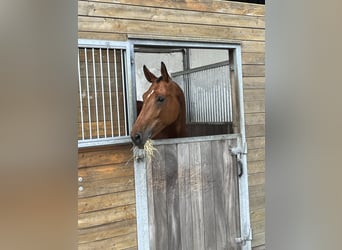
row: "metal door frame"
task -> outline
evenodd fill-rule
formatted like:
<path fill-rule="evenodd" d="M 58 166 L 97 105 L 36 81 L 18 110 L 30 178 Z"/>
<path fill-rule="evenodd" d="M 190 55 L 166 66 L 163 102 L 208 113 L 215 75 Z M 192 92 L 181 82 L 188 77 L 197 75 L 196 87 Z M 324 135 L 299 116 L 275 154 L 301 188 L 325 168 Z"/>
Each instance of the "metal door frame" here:
<path fill-rule="evenodd" d="M 239 180 L 240 231 L 241 237 L 235 240 L 241 244 L 241 250 L 251 250 L 252 232 L 250 222 L 249 204 L 248 183 L 247 158 L 247 147 L 245 131 L 244 108 L 243 83 L 242 72 L 241 44 L 237 42 L 217 41 L 212 42 L 192 41 L 182 41 L 176 40 L 172 41 L 161 40 L 137 39 L 133 38 L 129 40 L 129 50 L 126 52 L 129 54 L 131 74 L 130 76 L 131 90 L 135 90 L 135 69 L 134 50 L 136 46 L 147 46 L 176 47 L 229 49 L 229 58 L 231 65 L 231 80 L 235 82 L 236 86 L 235 92 L 237 100 L 236 105 L 235 115 L 233 114 L 237 123 L 234 133 L 230 136 L 238 136 L 238 147 L 231 149 L 231 153 L 237 156 L 237 160 L 241 167 L 242 174 Z M 140 250 L 149 250 L 148 208 L 147 197 L 146 169 L 145 158 L 143 150 L 136 150 L 134 159 L 136 198 L 137 227 L 138 241 L 138 246 Z M 131 93 L 133 100 L 136 100 L 136 93 Z M 194 136 L 191 140 L 197 140 Z M 171 140 L 181 140 L 179 139 L 168 139 Z M 136 114 L 133 109 L 133 114 Z M 214 137 L 220 137 L 219 135 Z"/>

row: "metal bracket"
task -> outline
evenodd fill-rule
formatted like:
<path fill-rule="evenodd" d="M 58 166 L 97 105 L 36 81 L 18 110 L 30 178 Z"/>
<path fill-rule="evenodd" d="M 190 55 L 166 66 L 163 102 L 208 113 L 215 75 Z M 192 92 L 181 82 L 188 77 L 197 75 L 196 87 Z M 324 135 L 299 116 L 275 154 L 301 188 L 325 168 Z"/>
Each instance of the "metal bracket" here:
<path fill-rule="evenodd" d="M 252 241 L 252 230 L 253 229 L 249 228 L 248 234 L 242 237 L 235 238 L 235 242 L 238 244 L 243 245 L 245 245 L 247 241 Z"/>
<path fill-rule="evenodd" d="M 145 156 L 145 151 L 142 149 L 140 149 L 136 147 L 134 147 L 134 159 L 138 162 L 140 162 L 144 160 Z"/>
<path fill-rule="evenodd" d="M 246 142 L 243 142 L 242 145 L 242 147 L 234 147 L 230 148 L 230 153 L 231 151 L 232 155 L 242 155 L 240 154 L 246 155 L 247 153 L 247 146 Z"/>

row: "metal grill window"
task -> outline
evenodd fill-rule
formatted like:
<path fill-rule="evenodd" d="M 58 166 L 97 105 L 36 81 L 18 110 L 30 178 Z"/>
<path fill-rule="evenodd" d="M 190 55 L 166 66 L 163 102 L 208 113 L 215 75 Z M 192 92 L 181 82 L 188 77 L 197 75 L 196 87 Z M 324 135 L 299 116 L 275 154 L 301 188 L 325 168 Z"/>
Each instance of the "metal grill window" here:
<path fill-rule="evenodd" d="M 118 138 L 128 136 L 128 130 L 126 92 L 125 67 L 125 49 L 110 48 L 86 47 L 79 46 L 78 51 L 79 102 L 78 121 L 78 137 L 79 143 L 93 141 L 100 141 L 105 139 Z"/>
<path fill-rule="evenodd" d="M 229 61 L 224 61 L 224 62 L 203 66 L 180 72 L 173 73 L 172 75 L 173 79 L 180 85 L 184 92 L 187 103 L 187 123 L 226 123 L 232 121 L 231 88 L 230 84 L 229 65 Z"/>

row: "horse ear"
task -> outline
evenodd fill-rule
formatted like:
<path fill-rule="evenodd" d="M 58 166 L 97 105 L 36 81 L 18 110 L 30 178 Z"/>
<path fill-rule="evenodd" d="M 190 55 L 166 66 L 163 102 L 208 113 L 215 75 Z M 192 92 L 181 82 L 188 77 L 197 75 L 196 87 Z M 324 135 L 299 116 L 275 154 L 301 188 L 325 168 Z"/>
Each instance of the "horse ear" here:
<path fill-rule="evenodd" d="M 161 74 L 164 81 L 168 82 L 170 79 L 171 78 L 168 73 L 165 65 L 162 61 L 161 64 Z"/>
<path fill-rule="evenodd" d="M 148 70 L 148 69 L 144 64 L 143 68 L 144 74 L 147 80 L 152 83 L 152 82 L 156 81 L 157 77 L 152 73 Z"/>

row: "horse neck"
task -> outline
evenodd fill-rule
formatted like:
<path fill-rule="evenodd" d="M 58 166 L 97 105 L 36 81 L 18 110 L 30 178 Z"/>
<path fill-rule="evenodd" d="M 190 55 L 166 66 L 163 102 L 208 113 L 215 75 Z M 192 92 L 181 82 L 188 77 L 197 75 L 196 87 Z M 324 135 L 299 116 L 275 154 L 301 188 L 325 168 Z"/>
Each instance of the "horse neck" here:
<path fill-rule="evenodd" d="M 181 97 L 179 101 L 180 101 L 180 107 L 181 105 L 180 112 L 178 118 L 174 122 L 163 129 L 154 139 L 158 139 L 173 138 L 185 137 L 186 135 L 186 114 L 185 109 L 186 111 L 185 105 L 185 101 L 184 97 Z"/>
<path fill-rule="evenodd" d="M 163 129 L 154 139 L 159 139 L 176 138 L 185 137 L 186 135 L 186 128 L 183 123 L 177 120 L 176 121 Z"/>

